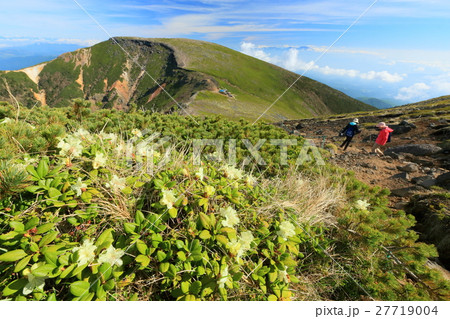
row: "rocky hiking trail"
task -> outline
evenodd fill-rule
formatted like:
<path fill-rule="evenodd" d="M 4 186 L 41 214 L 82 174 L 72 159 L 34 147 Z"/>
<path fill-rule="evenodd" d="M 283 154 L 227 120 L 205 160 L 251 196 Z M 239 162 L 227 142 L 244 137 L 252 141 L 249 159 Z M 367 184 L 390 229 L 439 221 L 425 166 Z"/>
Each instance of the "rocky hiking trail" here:
<path fill-rule="evenodd" d="M 316 145 L 328 149 L 331 153 L 330 162 L 340 167 L 353 171 L 357 179 L 369 185 L 389 189 L 391 193 L 390 198 L 390 207 L 395 210 L 403 210 L 414 215 L 417 221 L 416 231 L 420 234 L 421 240 L 433 244 L 437 247 L 440 258 L 436 261 L 448 270 L 441 269 L 444 275 L 450 280 L 450 204 L 450 133 L 450 110 L 441 113 L 439 117 L 425 116 L 408 117 L 406 112 L 399 112 L 393 109 L 386 114 L 374 115 L 358 115 L 359 127 L 362 132 L 354 137 L 349 147 L 344 151 L 339 147 L 346 137 L 339 137 L 339 132 L 356 116 L 352 114 L 326 119 L 310 119 L 280 122 L 276 124 L 292 134 L 303 136 L 314 141 Z M 378 134 L 375 125 L 381 120 L 394 130 L 391 141 L 383 149 L 385 155 L 380 157 L 369 152 Z M 436 263 L 432 267 L 439 267 Z"/>

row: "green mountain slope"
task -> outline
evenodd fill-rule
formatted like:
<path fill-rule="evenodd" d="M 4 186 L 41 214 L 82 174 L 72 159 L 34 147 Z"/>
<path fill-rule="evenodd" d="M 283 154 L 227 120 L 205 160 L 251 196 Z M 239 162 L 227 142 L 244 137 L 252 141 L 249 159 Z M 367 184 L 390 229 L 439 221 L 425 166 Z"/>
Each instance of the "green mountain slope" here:
<path fill-rule="evenodd" d="M 134 103 L 140 107 L 164 112 L 179 109 L 174 100 L 193 114 L 221 114 L 227 117 L 255 119 L 270 107 L 264 115 L 264 119 L 272 121 L 354 111 L 369 110 L 374 108 L 316 81 L 303 77 L 284 94 L 285 90 L 298 78 L 296 74 L 222 46 L 207 42 L 184 39 L 160 39 L 116 38 L 87 48 L 64 54 L 50 62 L 16 72 L 0 73 L 0 78 L 6 78 L 13 94 L 26 106 L 31 107 L 38 102 L 56 107 L 68 106 L 73 98 L 84 98 L 104 108 L 129 109 Z M 1 80 L 0 100 L 11 100 Z M 219 89 L 227 89 L 233 96 L 227 96 L 219 93 Z M 10 78 L 13 74 L 15 78 L 25 78 L 20 83 Z"/>

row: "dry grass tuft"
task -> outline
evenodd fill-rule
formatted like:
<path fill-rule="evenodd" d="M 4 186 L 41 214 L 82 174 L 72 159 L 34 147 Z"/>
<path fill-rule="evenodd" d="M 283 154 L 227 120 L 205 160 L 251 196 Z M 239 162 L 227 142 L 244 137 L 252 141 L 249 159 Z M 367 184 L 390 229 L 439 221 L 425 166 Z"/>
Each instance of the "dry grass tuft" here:
<path fill-rule="evenodd" d="M 331 225 L 335 224 L 335 211 L 345 204 L 345 184 L 333 185 L 329 177 L 324 174 L 317 176 L 313 179 L 304 174 L 295 171 L 291 171 L 283 178 L 279 178 L 271 180 L 265 180 L 261 186 L 264 188 L 270 187 L 276 190 L 271 197 L 269 204 L 261 208 L 260 212 L 266 214 L 280 209 L 294 211 L 297 216 L 297 223 L 308 223 L 312 225 L 318 223 L 323 223 L 327 225 Z"/>

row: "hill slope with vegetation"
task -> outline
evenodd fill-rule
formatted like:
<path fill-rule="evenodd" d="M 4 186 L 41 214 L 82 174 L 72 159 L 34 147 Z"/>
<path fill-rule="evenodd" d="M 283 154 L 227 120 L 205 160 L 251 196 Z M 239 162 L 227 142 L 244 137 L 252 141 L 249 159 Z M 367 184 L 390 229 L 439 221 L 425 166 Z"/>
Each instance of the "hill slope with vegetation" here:
<path fill-rule="evenodd" d="M 252 125 L 244 120 L 237 122 L 217 117 L 193 118 L 139 111 L 125 113 L 115 110 L 81 110 L 79 105 L 69 108 L 48 108 L 20 109 L 4 103 L 0 107 L 0 299 L 7 300 L 428 300 L 449 300 L 450 285 L 426 265 L 428 258 L 438 255 L 435 248 L 417 241 L 418 235 L 411 229 L 415 222 L 413 217 L 387 207 L 389 192 L 378 187 L 370 187 L 356 180 L 351 173 L 328 164 L 328 152 L 305 146 L 304 138 L 289 136 L 284 130 L 263 123 Z M 256 145 L 261 139 L 294 139 L 297 145 L 290 145 L 287 154 L 287 165 L 283 165 L 279 144 L 264 143 L 259 150 L 267 164 L 245 160 L 252 155 L 247 144 Z M 235 165 L 210 159 L 220 153 L 215 147 L 205 146 L 199 161 L 193 161 L 196 139 L 224 139 L 225 158 L 236 156 Z M 236 141 L 235 152 L 226 147 Z"/>
<path fill-rule="evenodd" d="M 126 110 L 139 106 L 146 110 L 165 112 L 171 112 L 183 107 L 193 114 L 221 114 L 230 118 L 239 118 L 256 119 L 297 79 L 298 75 L 273 65 L 213 43 L 184 39 L 161 39 L 115 38 L 90 47 L 63 54 L 56 59 L 40 65 L 19 71 L 0 73 L 0 99 L 13 102 L 11 95 L 16 96 L 19 102 L 28 107 L 45 104 L 54 107 L 69 106 L 74 98 L 89 100 L 99 108 L 112 108 Z M 320 115 L 374 109 L 369 106 L 323 84 L 303 76 L 263 117 L 267 120 L 274 121 Z M 220 94 L 221 89 L 227 90 L 231 95 Z M 5 85 L 10 87 L 9 93 Z"/>

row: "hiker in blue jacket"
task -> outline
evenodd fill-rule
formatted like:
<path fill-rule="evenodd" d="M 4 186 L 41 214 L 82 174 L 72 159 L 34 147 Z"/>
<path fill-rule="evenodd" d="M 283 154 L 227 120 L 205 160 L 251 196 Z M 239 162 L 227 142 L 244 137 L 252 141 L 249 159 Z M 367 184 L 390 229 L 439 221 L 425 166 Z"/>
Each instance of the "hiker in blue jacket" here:
<path fill-rule="evenodd" d="M 340 136 L 345 136 L 346 138 L 340 147 L 344 147 L 344 151 L 346 150 L 350 143 L 354 135 L 355 135 L 361 132 L 360 131 L 358 127 L 359 121 L 356 117 L 352 122 L 351 122 L 340 132 Z"/>

